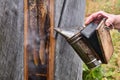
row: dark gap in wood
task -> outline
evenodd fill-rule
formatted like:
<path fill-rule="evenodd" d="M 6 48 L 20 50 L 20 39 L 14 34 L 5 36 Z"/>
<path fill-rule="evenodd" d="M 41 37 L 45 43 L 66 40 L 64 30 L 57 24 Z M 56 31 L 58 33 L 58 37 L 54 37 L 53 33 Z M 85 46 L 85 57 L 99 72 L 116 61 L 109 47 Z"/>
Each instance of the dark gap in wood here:
<path fill-rule="evenodd" d="M 59 22 L 58 21 L 58 26 L 56 27 L 60 27 L 62 19 L 62 18 L 64 11 L 67 0 L 64 0 L 62 8 L 60 15 Z M 57 39 L 58 33 L 56 33 L 55 38 L 56 39 Z"/>

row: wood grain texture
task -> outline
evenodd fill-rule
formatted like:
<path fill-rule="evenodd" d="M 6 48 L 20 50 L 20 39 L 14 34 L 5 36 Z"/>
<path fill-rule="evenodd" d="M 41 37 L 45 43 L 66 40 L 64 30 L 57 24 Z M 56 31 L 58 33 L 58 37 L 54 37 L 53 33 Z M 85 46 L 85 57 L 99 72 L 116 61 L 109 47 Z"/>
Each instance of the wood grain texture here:
<path fill-rule="evenodd" d="M 49 67 L 48 72 L 48 80 L 55 80 L 54 77 L 54 67 L 55 69 L 54 65 L 56 65 L 54 59 L 55 61 L 55 44 L 54 31 L 55 24 L 54 19 L 55 15 L 54 17 L 55 12 L 54 14 L 55 5 L 54 7 L 55 1 L 56 0 L 50 0 L 49 7 L 50 14 L 49 12 L 50 20 L 50 41 L 49 45 L 50 43 L 49 48 L 49 62 L 48 69 Z"/>
<path fill-rule="evenodd" d="M 23 62 L 24 44 L 24 21 L 24 1 L 27 1 L 25 0 L 0 0 L 0 61 L 0 80 L 24 80 L 24 66 Z M 58 36 L 56 41 L 56 47 L 55 64 L 55 68 L 53 67 L 55 69 L 54 73 L 55 71 L 54 77 L 55 75 L 55 80 L 82 80 L 82 69 L 81 60 L 78 56 L 64 39 L 60 36 Z M 85 0 L 66 0 L 65 8 L 62 10 L 62 8 L 64 0 L 55 0 L 55 26 L 58 27 L 58 24 L 61 16 L 61 18 L 60 27 L 67 28 L 78 28 L 82 26 L 84 19 Z M 35 74 L 38 76 L 41 75 L 46 76 L 48 75 L 39 74 Z M 51 49 L 51 52 L 53 52 L 53 46 Z M 54 24 L 52 22 L 51 26 L 53 27 Z M 53 45 L 52 42 L 50 45 L 54 46 Z M 53 31 L 51 34 L 53 35 Z M 52 61 L 52 65 L 54 64 Z M 54 56 L 54 54 L 51 55 Z M 26 14 L 25 16 L 27 16 Z M 25 24 L 27 24 L 26 22 Z M 62 13 L 62 16 L 61 14 Z M 51 39 L 52 41 L 52 38 Z M 50 59 L 51 61 L 51 58 Z"/>
<path fill-rule="evenodd" d="M 24 0 L 24 14 L 27 14 L 25 15 L 24 16 L 24 44 L 25 44 L 29 43 L 27 41 L 28 32 L 27 34 L 28 30 L 28 13 L 27 15 L 28 11 L 28 3 L 27 5 L 28 0 Z M 24 80 L 27 80 L 28 78 L 28 62 L 27 64 L 28 60 L 27 47 L 28 46 L 24 45 L 24 60 L 23 58 L 24 62 Z"/>
<path fill-rule="evenodd" d="M 108 28 L 106 27 L 104 22 L 106 21 L 104 20 L 102 20 L 98 27 L 96 31 L 99 41 L 99 45 L 100 43 L 102 53 L 103 59 L 104 62 L 102 63 L 108 63 L 112 55 L 114 50 L 111 37 L 109 30 L 110 29 L 106 29 Z"/>
<path fill-rule="evenodd" d="M 82 80 L 82 63 L 80 57 L 78 57 L 78 56 L 71 47 L 66 41 L 64 38 L 59 35 L 56 38 L 56 50 L 55 65 L 56 63 L 55 68 L 55 80 Z M 55 7 L 55 27 L 58 27 L 69 30 L 73 29 L 77 29 L 81 27 L 82 27 L 84 20 L 84 16 L 85 4 L 85 0 L 65 0 L 67 2 L 64 2 L 64 0 L 60 0 L 56 0 Z M 63 10 L 62 7 L 63 5 L 63 3 L 65 3 L 64 9 Z M 62 15 L 61 18 L 61 22 L 59 22 L 60 15 L 61 15 Z M 63 14 L 60 14 L 60 13 L 62 8 L 62 13 Z"/>
<path fill-rule="evenodd" d="M 0 80 L 23 80 L 23 50 L 24 52 L 23 47 L 23 0 L 0 0 Z"/>

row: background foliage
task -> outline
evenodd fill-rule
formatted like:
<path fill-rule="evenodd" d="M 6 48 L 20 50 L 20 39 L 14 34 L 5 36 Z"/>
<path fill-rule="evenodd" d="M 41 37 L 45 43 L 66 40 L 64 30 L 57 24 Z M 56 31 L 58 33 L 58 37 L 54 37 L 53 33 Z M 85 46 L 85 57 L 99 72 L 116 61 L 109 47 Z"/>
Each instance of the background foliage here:
<path fill-rule="evenodd" d="M 120 80 L 120 33 L 116 30 L 112 30 L 110 31 L 111 33 L 112 39 L 114 47 L 114 52 L 112 57 L 108 64 L 104 64 L 92 70 L 89 70 L 84 64 L 83 75 L 83 80 Z M 87 0 L 86 13 L 86 17 L 93 13 L 101 10 L 112 14 L 120 14 L 120 0 Z"/>

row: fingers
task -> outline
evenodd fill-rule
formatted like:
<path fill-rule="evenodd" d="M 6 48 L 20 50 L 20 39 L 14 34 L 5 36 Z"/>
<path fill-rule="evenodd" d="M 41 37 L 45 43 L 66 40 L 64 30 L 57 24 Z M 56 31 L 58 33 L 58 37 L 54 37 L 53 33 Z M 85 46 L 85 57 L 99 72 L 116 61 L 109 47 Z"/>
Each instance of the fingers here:
<path fill-rule="evenodd" d="M 95 20 L 97 21 L 95 22 L 100 22 L 101 20 L 102 19 L 107 16 L 107 13 L 103 12 L 104 11 L 100 11 L 95 13 L 94 13 L 87 18 L 85 22 L 86 25 Z"/>
<path fill-rule="evenodd" d="M 108 14 L 108 17 L 105 23 L 107 27 L 108 26 L 109 27 L 114 24 L 115 20 L 115 15 L 111 14 Z"/>
<path fill-rule="evenodd" d="M 87 17 L 85 21 L 85 25 L 87 25 L 91 22 L 93 22 L 99 24 L 100 21 L 104 18 L 106 18 L 105 25 L 111 28 L 120 29 L 120 22 L 119 18 L 120 20 L 120 15 L 116 15 L 107 13 L 103 11 L 99 11 L 99 12 L 94 13 L 88 17 Z"/>
<path fill-rule="evenodd" d="M 113 24 L 113 20 L 110 18 L 108 18 L 105 23 L 107 27 L 108 26 L 112 26 L 110 25 Z"/>
<path fill-rule="evenodd" d="M 85 24 L 86 25 L 93 21 L 93 19 L 92 15 L 90 16 L 87 18 L 86 17 Z"/>

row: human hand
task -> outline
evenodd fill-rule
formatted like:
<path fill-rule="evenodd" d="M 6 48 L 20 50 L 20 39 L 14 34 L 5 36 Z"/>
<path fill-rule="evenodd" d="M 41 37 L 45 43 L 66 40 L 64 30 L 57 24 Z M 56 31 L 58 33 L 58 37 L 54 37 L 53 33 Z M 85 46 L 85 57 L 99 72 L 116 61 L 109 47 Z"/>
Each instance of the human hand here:
<path fill-rule="evenodd" d="M 93 22 L 98 23 L 104 18 L 106 18 L 106 20 L 105 25 L 112 28 L 114 27 L 116 29 L 120 29 L 120 15 L 116 15 L 107 13 L 103 11 L 99 11 L 99 12 L 94 13 L 88 17 L 87 18 L 85 22 L 86 25 L 93 21 Z"/>

